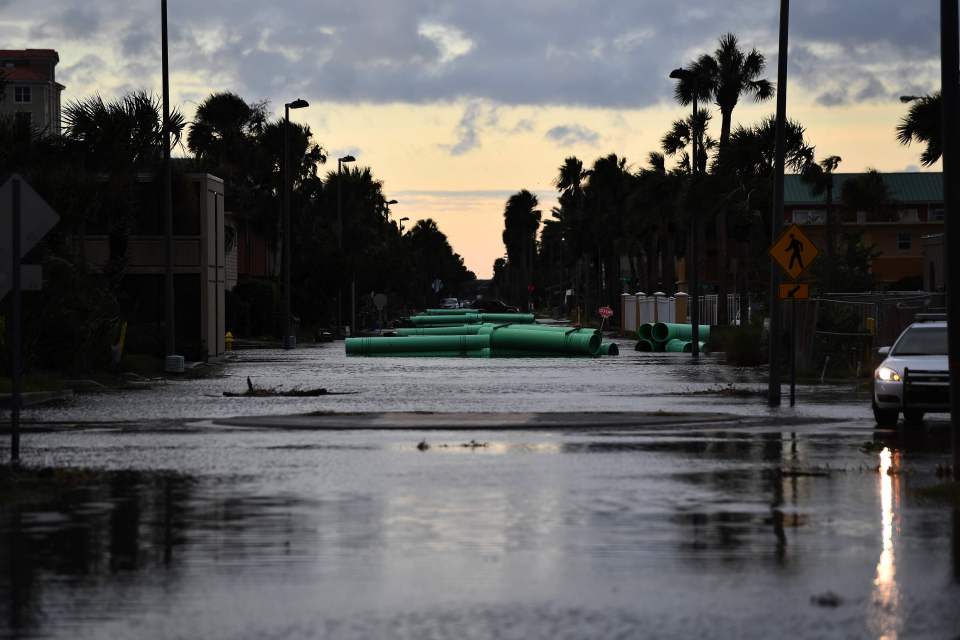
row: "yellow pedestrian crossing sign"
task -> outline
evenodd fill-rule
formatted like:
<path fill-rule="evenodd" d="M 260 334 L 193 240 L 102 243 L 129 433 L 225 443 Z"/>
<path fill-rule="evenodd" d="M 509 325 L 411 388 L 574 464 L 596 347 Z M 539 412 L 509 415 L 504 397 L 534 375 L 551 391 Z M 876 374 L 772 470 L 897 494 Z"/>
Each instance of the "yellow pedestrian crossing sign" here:
<path fill-rule="evenodd" d="M 791 279 L 796 279 L 809 268 L 819 254 L 819 250 L 797 225 L 792 225 L 782 232 L 780 238 L 769 248 L 769 254 L 780 266 Z"/>

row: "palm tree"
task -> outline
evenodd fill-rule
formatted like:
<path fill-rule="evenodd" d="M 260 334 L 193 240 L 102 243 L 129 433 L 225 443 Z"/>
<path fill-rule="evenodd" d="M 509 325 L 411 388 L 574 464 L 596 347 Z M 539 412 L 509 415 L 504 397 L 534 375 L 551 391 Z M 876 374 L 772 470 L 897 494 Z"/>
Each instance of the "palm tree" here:
<path fill-rule="evenodd" d="M 539 203 L 536 196 L 525 189 L 509 197 L 504 210 L 505 225 L 502 237 L 507 252 L 508 268 L 511 273 L 514 287 L 514 300 L 522 299 L 522 289 L 531 282 L 533 259 L 536 254 L 536 236 L 541 220 L 541 211 L 537 209 Z"/>
<path fill-rule="evenodd" d="M 826 253 L 828 262 L 832 265 L 835 257 L 838 235 L 836 221 L 833 208 L 834 182 L 834 174 L 842 159 L 834 155 L 823 159 L 818 163 L 814 162 L 807 165 L 801 173 L 801 178 L 815 196 L 825 196 L 826 208 Z M 833 283 L 827 282 L 828 287 Z"/>
<path fill-rule="evenodd" d="M 63 111 L 65 147 L 81 156 L 83 167 L 94 175 L 105 175 L 108 182 L 104 193 L 110 194 L 109 200 L 103 203 L 102 220 L 108 231 L 110 257 L 104 269 L 115 287 L 119 286 L 126 269 L 126 256 L 129 237 L 138 215 L 138 199 L 135 193 L 137 173 L 156 171 L 162 162 L 164 141 L 160 99 L 143 91 L 136 91 L 111 102 L 105 102 L 99 95 L 69 103 Z M 178 110 L 170 112 L 170 128 L 173 146 L 179 144 L 185 124 L 184 118 Z"/>
<path fill-rule="evenodd" d="M 664 154 L 678 158 L 679 164 L 687 174 L 692 174 L 694 167 L 693 160 L 687 150 L 695 135 L 697 142 L 698 156 L 695 161 L 696 172 L 705 173 L 708 163 L 709 153 L 716 148 L 717 142 L 706 133 L 712 117 L 708 110 L 703 109 L 699 110 L 695 120 L 693 114 L 685 119 L 675 121 L 669 130 L 661 139 L 661 148 Z"/>
<path fill-rule="evenodd" d="M 686 229 L 685 221 L 679 219 L 677 205 L 682 180 L 679 173 L 667 172 L 664 154 L 651 152 L 648 157 L 648 165 L 639 171 L 636 197 L 645 214 L 648 232 L 652 232 L 647 252 L 647 272 L 646 283 L 647 291 L 663 290 L 668 293 L 674 293 L 676 286 L 676 263 L 678 241 L 685 237 Z M 659 264 L 660 268 L 658 275 L 653 273 Z M 652 241 L 656 239 L 655 248 Z"/>
<path fill-rule="evenodd" d="M 925 96 L 913 102 L 908 112 L 897 127 L 897 138 L 902 145 L 908 146 L 914 141 L 924 144 L 925 148 L 921 155 L 921 163 L 925 166 L 930 166 L 936 163 L 942 156 L 943 106 L 941 92 L 938 91 L 930 95 Z"/>
<path fill-rule="evenodd" d="M 755 48 L 748 53 L 740 48 L 738 37 L 732 33 L 722 35 L 714 55 L 704 54 L 691 65 L 693 77 L 679 81 L 675 90 L 676 99 L 683 105 L 691 104 L 696 90 L 713 98 L 721 113 L 721 130 L 718 155 L 722 155 L 730 140 L 732 125 L 732 114 L 742 95 L 751 97 L 757 102 L 762 102 L 774 96 L 774 87 L 770 81 L 762 77 L 766 64 L 765 57 Z M 716 218 L 718 303 L 718 324 L 725 324 L 727 320 L 727 274 L 728 270 L 727 243 L 727 210 L 721 207 Z"/>

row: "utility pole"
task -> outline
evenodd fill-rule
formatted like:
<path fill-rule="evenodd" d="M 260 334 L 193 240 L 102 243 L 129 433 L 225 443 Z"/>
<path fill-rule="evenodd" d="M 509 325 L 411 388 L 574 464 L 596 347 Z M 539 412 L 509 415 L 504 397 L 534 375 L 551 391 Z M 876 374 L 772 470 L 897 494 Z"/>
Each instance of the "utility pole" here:
<path fill-rule="evenodd" d="M 162 134 L 163 156 L 163 210 L 165 241 L 164 303 L 165 317 L 165 371 L 170 372 L 183 372 L 182 358 L 176 356 L 175 323 L 174 247 L 172 200 L 172 179 L 170 137 L 170 115 L 167 7 L 167 0 L 161 0 L 162 62 L 162 107 L 163 113 Z"/>
<path fill-rule="evenodd" d="M 21 392 L 22 371 L 21 354 L 22 346 L 21 323 L 22 318 L 21 277 L 21 181 L 15 178 L 12 182 L 12 267 L 11 272 L 12 280 L 11 355 L 11 464 L 15 465 L 19 464 L 20 452 L 20 415 L 22 399 Z"/>
<path fill-rule="evenodd" d="M 789 0 L 781 0 L 778 64 L 776 128 L 775 133 L 775 164 L 774 199 L 771 220 L 771 242 L 780 236 L 783 224 L 784 202 L 785 146 L 788 57 L 789 14 Z M 780 314 L 779 293 L 780 275 L 777 264 L 771 259 L 770 267 L 769 310 L 769 364 L 768 403 L 770 407 L 779 407 L 781 403 L 780 362 L 781 319 Z"/>
<path fill-rule="evenodd" d="M 954 251 L 954 243 L 960 242 L 960 123 L 957 118 L 960 113 L 960 45 L 958 0 L 941 0 L 941 63 L 943 110 L 943 177 L 945 204 L 945 240 L 943 244 L 946 262 L 948 337 L 948 353 L 950 377 L 950 403 L 953 438 L 953 472 L 955 480 L 960 480 L 960 355 L 960 260 L 960 252 Z"/>
<path fill-rule="evenodd" d="M 687 258 L 690 304 L 691 336 L 692 340 L 691 349 L 692 358 L 695 362 L 699 360 L 700 354 L 699 344 L 700 305 L 700 285 L 699 280 L 698 213 L 691 208 L 690 212 L 690 237 L 687 254 Z M 697 132 L 696 127 L 698 116 L 698 103 L 700 90 L 700 79 L 694 72 L 687 69 L 679 68 L 671 72 L 669 77 L 676 80 L 689 82 L 692 89 L 692 118 L 690 122 L 691 155 L 690 170 L 690 192 L 687 199 L 693 202 L 692 193 L 697 184 L 698 164 Z"/>

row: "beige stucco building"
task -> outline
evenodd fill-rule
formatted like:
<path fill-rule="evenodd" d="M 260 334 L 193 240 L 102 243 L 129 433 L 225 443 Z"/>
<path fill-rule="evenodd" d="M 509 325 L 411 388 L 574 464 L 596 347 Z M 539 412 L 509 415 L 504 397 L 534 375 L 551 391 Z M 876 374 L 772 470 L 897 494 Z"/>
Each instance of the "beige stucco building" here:
<path fill-rule="evenodd" d="M 0 102 L 0 114 L 10 115 L 29 124 L 35 130 L 55 134 L 60 134 L 61 94 L 65 87 L 56 81 L 56 67 L 59 61 L 58 52 L 50 49 L 26 49 L 24 50 L 0 50 L 0 73 L 4 86 L 2 98 Z"/>

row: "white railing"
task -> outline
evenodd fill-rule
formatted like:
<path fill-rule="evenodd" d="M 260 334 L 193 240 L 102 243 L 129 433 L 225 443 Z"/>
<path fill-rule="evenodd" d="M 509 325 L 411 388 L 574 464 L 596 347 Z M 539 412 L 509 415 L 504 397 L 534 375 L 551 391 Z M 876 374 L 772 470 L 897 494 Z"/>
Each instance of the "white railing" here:
<path fill-rule="evenodd" d="M 623 333 L 635 333 L 641 324 L 659 322 L 681 322 L 686 323 L 690 322 L 689 309 L 689 297 L 682 293 L 674 296 L 639 294 L 623 294 L 621 302 L 621 327 Z M 713 326 L 717 325 L 718 302 L 716 293 L 699 297 L 700 312 L 699 319 L 700 324 Z M 741 309 L 741 298 L 735 294 L 728 294 L 728 324 L 733 325 L 749 324 L 750 317 L 749 304 L 746 309 Z M 678 312 L 684 317 L 679 319 Z"/>

